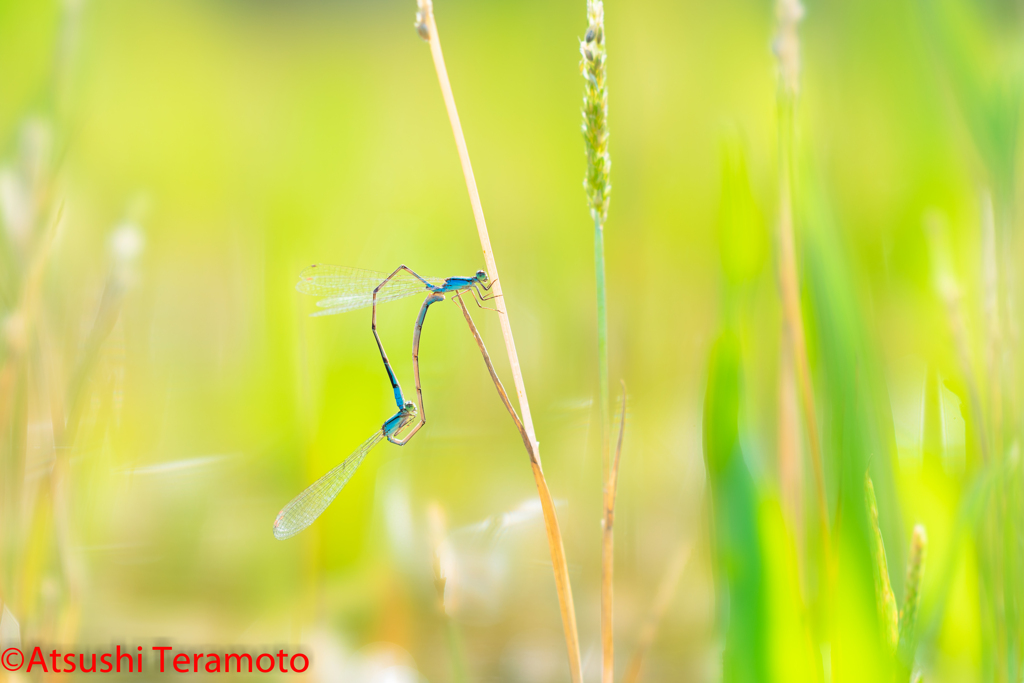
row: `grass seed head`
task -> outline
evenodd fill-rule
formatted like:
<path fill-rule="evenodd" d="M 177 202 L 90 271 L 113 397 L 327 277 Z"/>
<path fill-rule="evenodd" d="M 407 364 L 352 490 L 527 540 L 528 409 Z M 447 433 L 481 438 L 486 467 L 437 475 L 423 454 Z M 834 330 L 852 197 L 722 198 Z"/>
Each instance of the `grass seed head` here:
<path fill-rule="evenodd" d="M 900 648 L 905 652 L 912 647 L 916 625 L 918 608 L 920 603 L 921 581 L 923 576 L 927 542 L 927 534 L 923 525 L 918 524 L 913 529 L 907 566 L 907 572 L 905 582 L 903 606 L 900 611 L 899 619 L 900 631 Z"/>
<path fill-rule="evenodd" d="M 611 160 L 608 151 L 608 111 L 606 81 L 606 57 L 603 5 L 602 0 L 588 0 L 588 28 L 580 44 L 581 60 L 581 72 L 585 80 L 582 132 L 584 136 L 587 158 L 587 171 L 584 183 L 592 216 L 603 224 L 606 219 L 611 188 L 610 177 Z"/>
<path fill-rule="evenodd" d="M 899 618 L 896 601 L 891 586 L 885 549 L 879 523 L 877 500 L 871 478 L 865 473 L 865 498 L 873 536 L 872 555 L 874 562 L 874 580 L 876 592 L 876 605 L 880 623 L 887 647 L 892 651 L 896 649 L 899 638 Z"/>

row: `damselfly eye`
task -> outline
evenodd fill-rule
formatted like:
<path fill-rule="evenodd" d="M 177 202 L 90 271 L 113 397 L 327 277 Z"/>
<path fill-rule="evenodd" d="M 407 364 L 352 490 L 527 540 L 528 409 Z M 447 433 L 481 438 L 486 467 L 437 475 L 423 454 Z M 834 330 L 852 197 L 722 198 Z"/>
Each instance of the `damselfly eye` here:
<path fill-rule="evenodd" d="M 484 270 L 478 270 L 476 274 L 477 279 L 481 281 L 487 281 L 487 276 Z"/>

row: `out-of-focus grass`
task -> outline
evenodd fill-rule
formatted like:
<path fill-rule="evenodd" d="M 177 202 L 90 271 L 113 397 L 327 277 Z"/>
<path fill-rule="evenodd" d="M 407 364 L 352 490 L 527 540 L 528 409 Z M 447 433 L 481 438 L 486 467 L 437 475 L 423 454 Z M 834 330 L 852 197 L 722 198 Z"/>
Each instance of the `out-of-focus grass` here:
<path fill-rule="evenodd" d="M 721 613 L 726 629 L 722 669 L 723 681 L 760 681 L 769 679 L 768 622 L 766 605 L 770 588 L 765 582 L 764 560 L 758 536 L 757 491 L 745 461 L 740 439 L 741 364 L 738 340 L 733 330 L 725 330 L 712 351 L 704 412 L 705 459 L 714 507 L 716 569 L 721 582 L 720 605 L 729 609 Z"/>
<path fill-rule="evenodd" d="M 68 69 L 57 69 L 66 4 L 0 2 L 0 169 L 25 179 L 25 151 L 42 121 L 53 142 L 47 156 L 55 190 L 38 208 L 31 242 L 21 246 L 5 213 L 0 285 L 7 378 L 0 396 L 1 598 L 13 611 L 24 639 L 104 642 L 166 637 L 186 643 L 303 642 L 317 648 L 317 675 L 326 680 L 399 661 L 433 681 L 450 675 L 446 630 L 437 610 L 425 505 L 436 499 L 454 531 L 514 509 L 535 495 L 518 443 L 454 307 L 440 307 L 425 329 L 421 356 L 431 421 L 407 448 L 378 448 L 323 518 L 290 543 L 275 542 L 270 524 L 283 503 L 338 461 L 389 413 L 389 395 L 365 313 L 310 319 L 311 305 L 292 289 L 300 267 L 317 260 L 385 270 L 402 263 L 429 274 L 471 273 L 481 266 L 456 155 L 429 61 L 405 3 L 87 1 Z M 608 6 L 616 229 L 607 234 L 610 376 L 628 379 L 631 403 L 617 511 L 616 631 L 622 666 L 679 539 L 695 537 L 695 551 L 642 670 L 648 680 L 719 680 L 723 637 L 738 633 L 755 679 L 805 680 L 830 665 L 834 680 L 860 680 L 890 667 L 877 624 L 864 474 L 873 478 L 894 596 L 903 602 L 906 551 L 914 523 L 926 525 L 930 544 L 917 629 L 918 661 L 928 682 L 1019 679 L 1021 627 L 1018 309 L 1016 232 L 1019 11 L 1005 3 L 809 3 L 801 30 L 804 68 L 798 117 L 797 233 L 802 295 L 838 569 L 833 579 L 822 573 L 808 488 L 798 529 L 779 503 L 777 383 L 781 316 L 768 238 L 778 193 L 770 4 L 639 2 Z M 580 184 L 578 37 L 583 6 L 575 3 L 453 3 L 442 4 L 448 64 L 517 330 L 519 350 L 569 556 L 587 679 L 597 676 L 600 572 L 600 434 L 595 407 L 592 229 Z M 529 519 L 462 558 L 474 583 L 446 588 L 490 597 L 485 609 L 457 612 L 470 674 L 512 681 L 563 680 L 565 657 L 542 528 Z M 143 240 L 114 322 L 82 381 L 82 416 L 73 443 L 59 445 L 69 397 L 119 257 L 111 236 L 128 222 Z M 732 489 L 702 463 L 704 392 L 724 367 L 743 381 L 728 382 Z M 36 333 L 21 351 L 9 332 L 33 257 L 60 201 L 65 209 L 41 278 Z M 381 330 L 407 383 L 413 301 L 382 308 Z M 959 357 L 945 300 L 932 284 L 941 265 L 955 281 L 968 361 Z M 944 216 L 948 264 L 929 256 L 925 216 Z M 980 205 L 985 189 L 992 194 L 996 260 L 985 256 Z M 729 328 L 731 351 L 709 367 L 713 341 Z M 496 319 L 475 317 L 492 349 L 500 343 Z M 715 573 L 731 594 L 716 627 Z M 985 302 L 998 292 L 999 345 Z M 730 542 L 744 559 L 741 572 L 721 559 Z M 738 131 L 720 170 L 722 128 Z M 979 454 L 979 434 L 992 444 L 988 463 Z M 972 374 L 980 397 L 976 411 L 968 394 Z M 0 206 L 12 200 L 0 174 Z M 699 504 L 707 475 L 712 503 Z"/>

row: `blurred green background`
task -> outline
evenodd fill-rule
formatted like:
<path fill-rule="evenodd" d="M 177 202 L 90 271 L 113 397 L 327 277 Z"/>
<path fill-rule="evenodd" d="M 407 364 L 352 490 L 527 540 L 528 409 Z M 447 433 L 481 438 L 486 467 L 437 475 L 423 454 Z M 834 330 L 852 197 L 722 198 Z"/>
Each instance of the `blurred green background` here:
<path fill-rule="evenodd" d="M 294 540 L 276 542 L 270 529 L 278 509 L 370 435 L 394 409 L 365 310 L 322 319 L 294 286 L 301 268 L 318 261 L 388 271 L 401 263 L 433 276 L 468 275 L 484 266 L 462 176 L 427 46 L 413 30 L 414 2 L 11 0 L 0 3 L 0 202 L 4 226 L 0 302 L 5 331 L 0 373 L 2 599 L 25 642 L 63 643 L 302 644 L 315 655 L 309 681 L 452 681 L 453 657 L 433 581 L 429 509 L 441 511 L 446 603 L 472 681 L 568 681 L 558 605 L 528 460 L 455 306 L 436 305 L 426 322 L 421 353 L 428 424 L 407 447 L 379 446 L 323 518 Z M 1009 2 L 807 1 L 798 125 L 798 255 L 832 515 L 849 485 L 871 467 L 895 595 L 901 600 L 906 547 L 915 522 L 929 529 L 918 660 L 927 681 L 1020 680 L 1020 509 L 1012 501 L 1021 484 L 1016 406 L 1014 236 L 1020 6 Z M 610 2 L 606 5 L 613 193 L 606 232 L 612 381 L 629 387 L 617 518 L 616 621 L 619 669 L 624 669 L 665 568 L 682 543 L 693 549 L 642 670 L 644 680 L 721 681 L 729 573 L 714 551 L 730 496 L 751 496 L 765 565 L 759 597 L 784 603 L 752 631 L 775 659 L 827 670 L 841 638 L 871 638 L 855 607 L 831 609 L 814 566 L 817 549 L 810 466 L 804 466 L 803 518 L 782 520 L 777 453 L 781 316 L 774 264 L 777 169 L 775 14 L 770 2 Z M 497 260 L 570 565 L 587 680 L 598 680 L 601 482 L 591 221 L 585 199 L 578 40 L 586 29 L 585 2 L 439 2 L 435 10 Z M 710 351 L 723 325 L 738 331 L 739 440 L 752 488 L 706 490 L 702 427 Z M 1005 373 L 987 374 L 985 207 L 994 196 Z M 409 348 L 417 300 L 382 308 L 380 330 L 401 379 L 412 388 Z M 965 407 L 969 383 L 936 280 L 957 283 L 966 348 L 982 385 L 982 428 Z M 496 315 L 472 309 L 500 371 L 512 387 Z M 987 490 L 994 477 L 1006 490 L 989 523 Z M 836 603 L 862 600 L 839 573 Z M 990 435 L 986 460 L 972 445 L 979 430 Z M 928 224 L 947 241 L 929 253 Z M 1002 423 L 990 411 L 1004 389 Z"/>

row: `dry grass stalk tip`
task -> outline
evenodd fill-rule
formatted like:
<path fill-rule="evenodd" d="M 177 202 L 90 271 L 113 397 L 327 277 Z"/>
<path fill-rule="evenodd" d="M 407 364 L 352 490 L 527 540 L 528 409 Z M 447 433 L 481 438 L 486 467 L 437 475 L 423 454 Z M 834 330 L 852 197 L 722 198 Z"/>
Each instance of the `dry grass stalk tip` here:
<path fill-rule="evenodd" d="M 526 446 L 542 507 L 566 641 L 572 683 L 582 683 L 582 673 L 578 632 L 565 552 L 553 501 L 544 476 L 524 382 L 499 276 L 465 139 L 444 61 L 431 0 L 419 0 L 415 26 L 418 33 L 428 42 L 457 148 L 475 220 L 487 271 L 493 283 L 493 293 L 518 400 L 521 419 L 515 418 Z M 504 392 L 485 353 L 488 365 L 500 395 Z M 482 341 L 476 334 L 483 353 Z M 512 406 L 504 395 L 507 407 Z"/>

